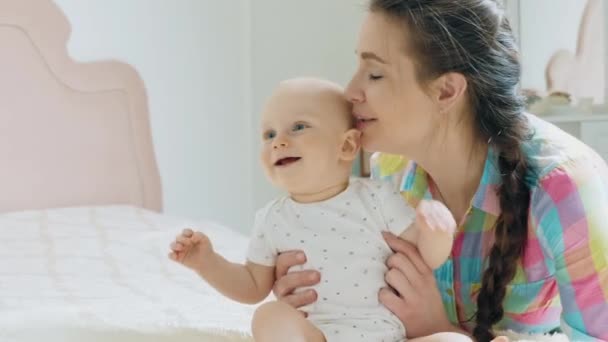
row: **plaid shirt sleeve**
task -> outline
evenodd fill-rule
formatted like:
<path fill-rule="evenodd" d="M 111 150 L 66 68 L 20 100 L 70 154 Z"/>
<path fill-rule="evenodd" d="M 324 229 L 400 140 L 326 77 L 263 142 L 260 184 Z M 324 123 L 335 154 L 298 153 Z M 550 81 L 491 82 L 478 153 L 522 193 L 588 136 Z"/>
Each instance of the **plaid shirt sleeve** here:
<path fill-rule="evenodd" d="M 562 305 L 561 326 L 564 333 L 574 341 L 608 340 L 608 171 L 604 162 L 597 160 L 572 161 L 553 170 L 541 179 L 537 186 L 532 190 L 530 218 L 543 247 L 548 268 L 554 268 Z"/>

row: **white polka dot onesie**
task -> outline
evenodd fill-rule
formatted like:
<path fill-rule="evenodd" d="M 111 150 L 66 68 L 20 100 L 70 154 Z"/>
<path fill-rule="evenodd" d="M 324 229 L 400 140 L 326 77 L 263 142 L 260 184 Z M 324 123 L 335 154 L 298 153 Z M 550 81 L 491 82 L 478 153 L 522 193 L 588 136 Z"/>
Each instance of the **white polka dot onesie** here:
<path fill-rule="evenodd" d="M 339 341 L 380 341 L 391 342 L 404 340 L 405 330 L 400 320 L 378 302 L 378 291 L 385 286 L 384 275 L 387 270 L 385 261 L 392 253 L 381 234 L 383 230 L 399 235 L 414 221 L 415 212 L 394 189 L 390 183 L 353 178 L 345 191 L 328 200 L 315 203 L 298 203 L 287 197 L 274 200 L 256 214 L 256 220 L 248 252 L 248 260 L 254 263 L 274 267 L 278 253 L 293 250 L 304 250 L 308 262 L 301 267 L 289 270 L 313 269 L 321 272 L 321 282 L 312 288 L 318 293 L 318 299 L 314 304 L 304 307 L 310 321 L 323 332 L 328 342 Z"/>

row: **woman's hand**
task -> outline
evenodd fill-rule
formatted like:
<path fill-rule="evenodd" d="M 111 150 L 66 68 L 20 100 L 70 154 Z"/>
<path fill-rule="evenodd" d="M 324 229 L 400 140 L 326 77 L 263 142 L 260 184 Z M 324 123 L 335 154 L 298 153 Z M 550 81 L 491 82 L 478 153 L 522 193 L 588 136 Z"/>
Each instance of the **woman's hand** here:
<path fill-rule="evenodd" d="M 447 317 L 437 285 L 432 271 L 424 262 L 417 248 L 412 244 L 389 233 L 382 233 L 389 246 L 397 253 L 388 258 L 387 265 L 389 269 L 385 276 L 385 280 L 392 288 L 383 288 L 379 294 L 379 300 L 407 326 L 407 337 L 410 338 L 430 335 L 434 333 L 452 331 L 463 332 L 450 323 Z"/>
<path fill-rule="evenodd" d="M 276 279 L 273 289 L 275 296 L 280 300 L 297 309 L 302 306 L 310 304 L 316 301 L 317 297 L 316 291 L 312 289 L 297 293 L 293 292 L 298 288 L 315 285 L 320 282 L 320 275 L 318 271 L 309 270 L 287 273 L 290 268 L 297 265 L 303 265 L 306 261 L 306 255 L 301 251 L 289 251 L 279 255 L 277 259 L 275 275 Z"/>

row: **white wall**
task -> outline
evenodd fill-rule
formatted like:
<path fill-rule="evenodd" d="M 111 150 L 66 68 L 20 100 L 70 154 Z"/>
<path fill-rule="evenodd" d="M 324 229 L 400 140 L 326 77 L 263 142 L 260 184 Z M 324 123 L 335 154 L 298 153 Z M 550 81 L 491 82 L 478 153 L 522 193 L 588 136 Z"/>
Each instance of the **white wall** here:
<path fill-rule="evenodd" d="M 255 210 L 279 193 L 266 181 L 258 162 L 258 122 L 262 105 L 272 89 L 280 80 L 301 75 L 321 76 L 345 85 L 356 66 L 355 45 L 360 23 L 365 12 L 365 0 L 309 0 L 305 1 L 281 0 L 228 0 L 56 0 L 67 16 L 73 28 L 68 50 L 75 59 L 85 61 L 109 58 L 122 60 L 134 66 L 140 73 L 148 89 L 153 135 L 163 184 L 165 211 L 170 214 L 196 218 L 211 218 L 245 231 L 249 230 Z"/>
<path fill-rule="evenodd" d="M 583 10 L 587 1 L 583 0 L 519 0 L 520 11 L 519 16 L 521 49 L 522 55 L 522 87 L 546 91 L 545 72 L 546 66 L 552 54 L 558 49 L 566 49 L 575 53 L 578 31 Z"/>
<path fill-rule="evenodd" d="M 56 0 L 72 24 L 72 34 L 68 49 L 75 59 L 83 61 L 113 58 L 132 64 L 140 73 L 148 90 L 153 136 L 163 184 L 165 211 L 170 214 L 194 218 L 211 218 L 248 231 L 253 211 L 250 195 L 252 191 L 252 170 L 250 146 L 252 139 L 252 121 L 250 101 L 250 59 L 248 43 L 250 12 L 248 0 L 219 1 L 205 0 Z"/>
<path fill-rule="evenodd" d="M 360 24 L 365 12 L 365 0 L 308 0 L 304 1 L 284 0 L 254 0 L 252 8 L 252 33 L 251 40 L 252 62 L 252 94 L 255 126 L 257 126 L 261 109 L 265 100 L 279 81 L 288 78 L 303 75 L 324 77 L 344 85 L 349 81 L 357 62 L 354 51 Z M 254 162 L 254 186 L 253 203 L 256 208 L 263 206 L 265 202 L 277 195 L 278 191 L 268 183 L 257 161 L 259 136 L 256 129 L 253 148 Z"/>

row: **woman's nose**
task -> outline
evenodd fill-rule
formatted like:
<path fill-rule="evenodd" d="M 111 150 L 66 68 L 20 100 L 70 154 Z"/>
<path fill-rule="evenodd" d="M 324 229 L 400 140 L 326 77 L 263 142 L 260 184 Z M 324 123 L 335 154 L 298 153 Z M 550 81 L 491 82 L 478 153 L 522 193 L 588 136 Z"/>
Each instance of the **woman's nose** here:
<path fill-rule="evenodd" d="M 354 78 L 349 82 L 345 90 L 345 96 L 348 101 L 354 104 L 364 102 L 364 95 L 362 90 L 357 86 L 356 81 Z"/>

